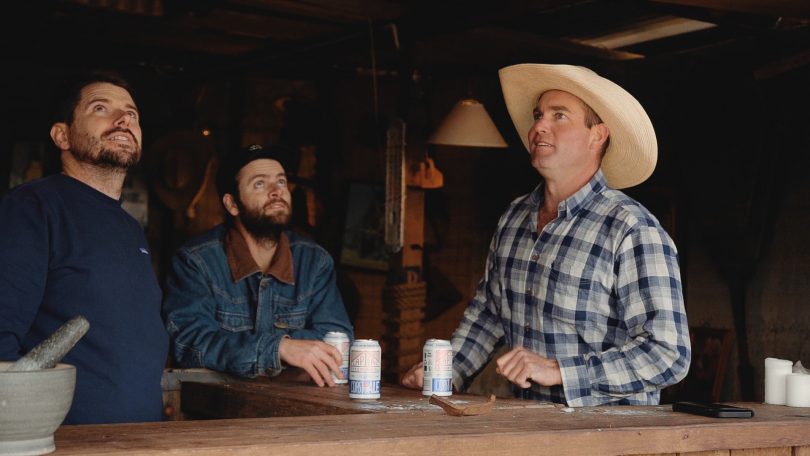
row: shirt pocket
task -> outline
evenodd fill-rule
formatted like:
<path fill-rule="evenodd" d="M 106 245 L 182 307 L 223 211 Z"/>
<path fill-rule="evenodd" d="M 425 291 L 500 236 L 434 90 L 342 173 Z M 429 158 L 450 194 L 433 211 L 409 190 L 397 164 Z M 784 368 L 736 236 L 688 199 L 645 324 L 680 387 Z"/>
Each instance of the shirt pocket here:
<path fill-rule="evenodd" d="M 282 329 L 303 329 L 306 323 L 307 311 L 307 307 L 306 303 L 299 303 L 297 300 L 278 295 L 274 296 L 275 310 L 275 316 L 274 327 Z"/>
<path fill-rule="evenodd" d="M 254 329 L 253 307 L 246 297 L 229 297 L 225 300 L 221 295 L 216 310 L 216 319 L 222 329 L 231 332 L 236 332 L 249 331 Z"/>
<path fill-rule="evenodd" d="M 583 278 L 581 270 L 575 270 L 563 267 L 564 268 L 547 268 L 543 275 L 547 282 L 548 297 L 546 311 L 550 310 L 551 315 L 556 322 L 575 329 L 582 341 L 589 344 L 603 340 L 608 329 L 616 325 L 615 314 L 610 307 L 610 294 L 601 281 L 597 279 L 598 274 L 589 274 Z"/>
<path fill-rule="evenodd" d="M 561 323 L 573 326 L 579 326 L 584 323 L 583 318 L 587 312 L 587 304 L 590 287 L 590 280 L 572 274 L 567 271 L 547 266 L 541 273 L 541 284 L 545 285 L 544 289 L 545 295 L 543 311 L 551 315 L 553 319 Z"/>

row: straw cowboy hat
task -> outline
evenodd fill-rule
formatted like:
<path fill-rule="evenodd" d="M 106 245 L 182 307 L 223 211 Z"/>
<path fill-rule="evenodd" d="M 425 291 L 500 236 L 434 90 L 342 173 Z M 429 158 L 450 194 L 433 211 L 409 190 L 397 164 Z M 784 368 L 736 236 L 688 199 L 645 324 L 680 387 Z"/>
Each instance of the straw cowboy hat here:
<path fill-rule="evenodd" d="M 610 187 L 620 189 L 640 184 L 652 174 L 657 161 L 657 142 L 653 126 L 644 109 L 636 99 L 621 87 L 584 67 L 565 65 L 533 64 L 520 64 L 502 68 L 499 73 L 506 106 L 518 132 L 528 150 L 528 133 L 534 124 L 533 111 L 540 96 L 548 90 L 561 90 L 577 96 L 597 113 L 610 130 L 610 142 L 602 161 L 601 166 Z"/>

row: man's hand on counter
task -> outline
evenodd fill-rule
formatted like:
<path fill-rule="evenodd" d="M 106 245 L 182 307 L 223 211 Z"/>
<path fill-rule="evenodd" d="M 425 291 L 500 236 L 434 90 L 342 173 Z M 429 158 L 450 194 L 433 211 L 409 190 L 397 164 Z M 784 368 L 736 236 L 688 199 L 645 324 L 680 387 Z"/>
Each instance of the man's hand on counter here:
<path fill-rule="evenodd" d="M 283 338 L 279 345 L 279 355 L 282 361 L 289 365 L 302 368 L 320 388 L 325 385 L 332 387 L 336 386 L 330 372 L 334 372 L 338 378 L 343 378 L 340 368 L 342 357 L 339 351 L 334 347 L 321 341 L 307 340 L 300 340 L 288 338 Z"/>
<path fill-rule="evenodd" d="M 511 382 L 522 388 L 529 388 L 531 385 L 530 381 L 546 386 L 561 385 L 562 381 L 561 374 L 558 362 L 553 359 L 549 359 L 536 354 L 524 348 L 520 347 L 511 350 L 496 360 L 497 367 L 496 372 L 508 379 Z"/>
<path fill-rule="evenodd" d="M 400 382 L 402 386 L 413 389 L 423 389 L 423 363 L 419 362 L 410 368 L 408 372 L 403 376 Z"/>

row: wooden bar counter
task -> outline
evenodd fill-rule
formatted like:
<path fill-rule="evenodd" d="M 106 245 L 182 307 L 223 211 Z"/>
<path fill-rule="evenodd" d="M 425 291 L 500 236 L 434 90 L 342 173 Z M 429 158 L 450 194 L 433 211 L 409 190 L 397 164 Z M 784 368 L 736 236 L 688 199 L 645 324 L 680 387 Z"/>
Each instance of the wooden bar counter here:
<path fill-rule="evenodd" d="M 492 412 L 480 416 L 452 417 L 414 392 L 414 397 L 391 398 L 380 401 L 353 401 L 336 397 L 324 399 L 323 395 L 340 394 L 340 389 L 319 389 L 310 385 L 304 389 L 312 407 L 330 402 L 333 415 L 179 421 L 141 424 L 62 426 L 56 433 L 56 455 L 92 455 L 107 454 L 146 455 L 324 455 L 335 454 L 388 456 L 409 454 L 429 456 L 448 455 L 638 455 L 642 454 L 761 455 L 810 456 L 810 409 L 754 404 L 742 404 L 755 410 L 754 419 L 717 419 L 672 412 L 669 406 L 633 407 L 592 407 L 569 409 L 563 407 L 499 400 Z M 243 388 L 245 401 L 256 400 L 256 388 Z M 276 394 L 281 396 L 293 386 L 277 385 Z M 452 396 L 453 401 L 472 401 L 471 396 Z M 389 394 L 399 394 L 396 387 Z"/>
<path fill-rule="evenodd" d="M 223 382 L 182 382 L 181 402 L 182 411 L 190 417 L 203 418 L 253 418 L 328 415 L 433 411 L 440 410 L 437 406 L 429 404 L 429 398 L 422 395 L 421 391 L 408 389 L 397 385 L 382 386 L 380 399 L 371 401 L 349 399 L 348 385 L 339 385 L 333 388 L 318 388 L 309 383 L 261 379 L 241 379 L 232 377 Z M 494 409 L 553 408 L 555 404 L 513 399 L 498 399 Z M 483 402 L 487 398 L 456 394 L 450 398 L 460 405 L 470 402 Z"/>

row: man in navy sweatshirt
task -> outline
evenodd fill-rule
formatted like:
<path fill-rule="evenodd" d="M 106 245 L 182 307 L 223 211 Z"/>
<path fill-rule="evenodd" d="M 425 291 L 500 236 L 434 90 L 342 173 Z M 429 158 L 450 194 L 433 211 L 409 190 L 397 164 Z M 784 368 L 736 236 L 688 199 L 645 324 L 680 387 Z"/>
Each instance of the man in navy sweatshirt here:
<path fill-rule="evenodd" d="M 90 330 L 61 361 L 76 366 L 77 378 L 74 399 L 65 423 L 70 424 L 158 421 L 163 416 L 160 381 L 167 354 L 168 342 L 160 315 L 161 292 L 151 265 L 150 252 L 141 226 L 121 208 L 120 196 L 127 170 L 139 161 L 141 153 L 140 116 L 127 82 L 113 73 L 95 72 L 78 79 L 65 94 L 50 134 L 61 155 L 62 173 L 18 186 L 0 199 L 0 360 L 15 360 L 51 334 L 61 325 L 77 315 L 83 315 L 90 323 Z"/>

